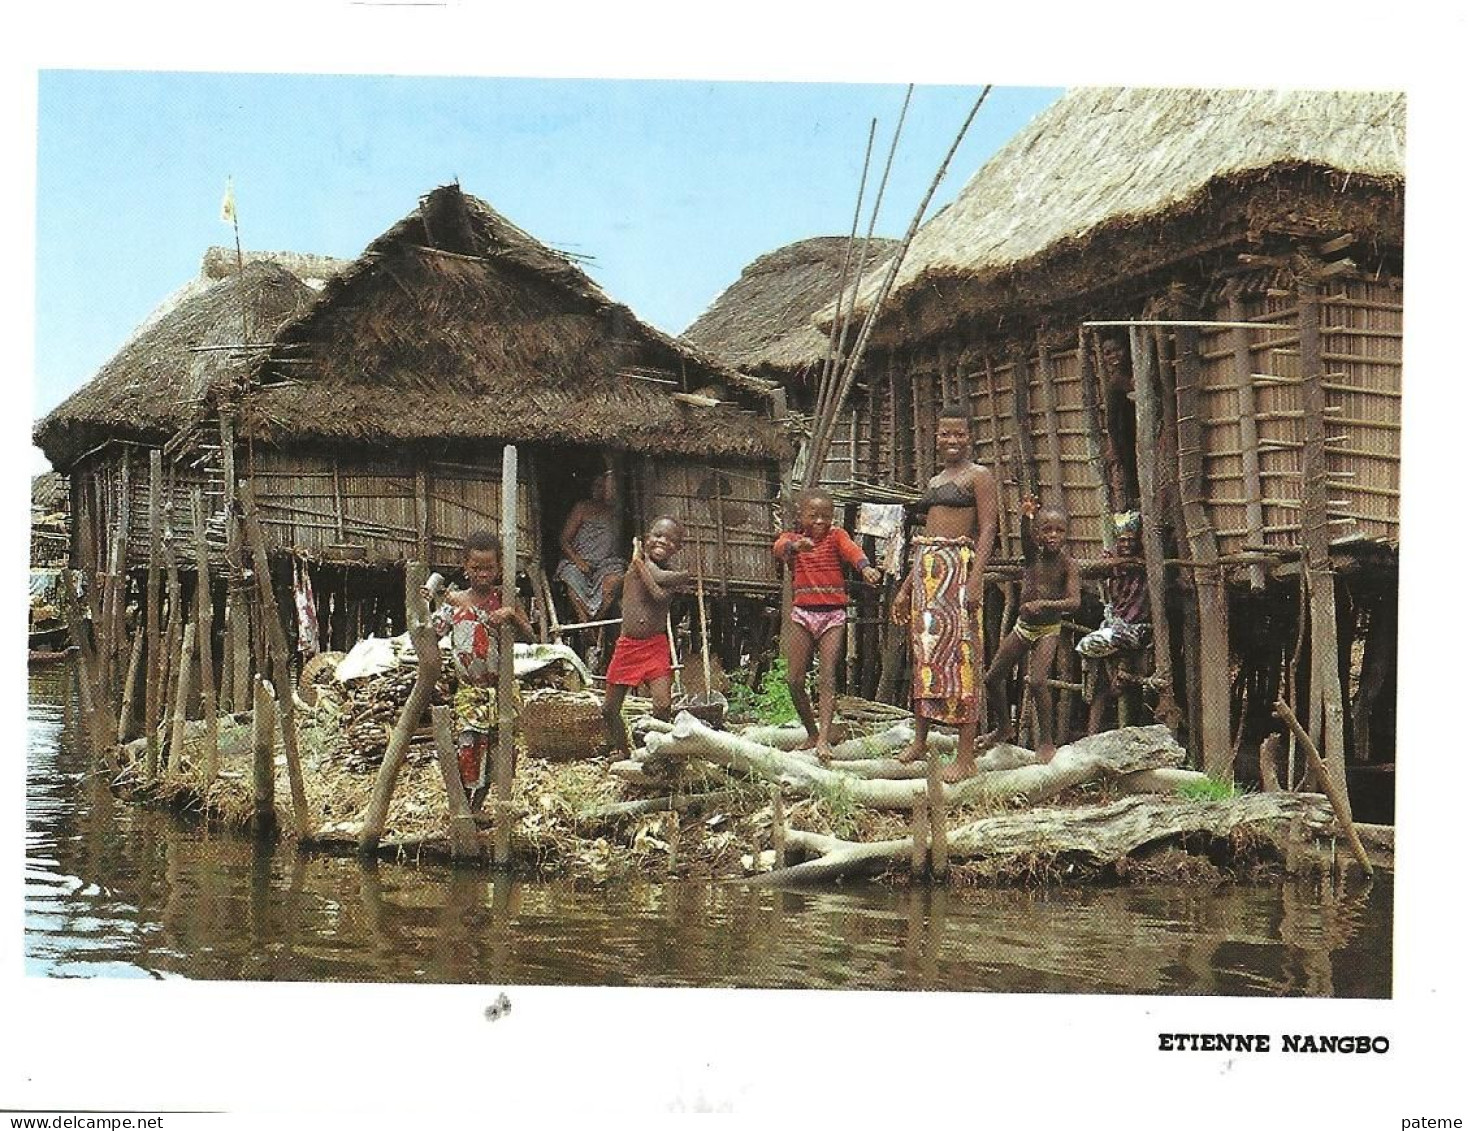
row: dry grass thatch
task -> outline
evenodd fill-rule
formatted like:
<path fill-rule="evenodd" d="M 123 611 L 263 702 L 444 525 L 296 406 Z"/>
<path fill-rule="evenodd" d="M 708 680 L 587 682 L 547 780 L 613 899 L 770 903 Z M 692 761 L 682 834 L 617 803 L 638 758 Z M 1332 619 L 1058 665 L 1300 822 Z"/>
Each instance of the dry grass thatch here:
<path fill-rule="evenodd" d="M 319 301 L 277 334 L 278 351 L 257 366 L 260 388 L 246 404 L 245 420 L 258 436 L 275 441 L 308 438 L 376 442 L 442 438 L 588 443 L 622 450 L 774 458 L 786 452 L 779 430 L 762 415 L 771 384 L 736 373 L 709 356 L 639 321 L 628 308 L 613 302 L 576 266 L 452 184 L 429 193 L 419 208 L 372 243 L 351 267 L 328 282 Z M 674 400 L 671 387 L 638 380 L 631 373 L 651 374 L 736 403 L 710 408 Z M 307 364 L 278 364 L 280 357 Z"/>
<path fill-rule="evenodd" d="M 722 293 L 684 332 L 685 339 L 737 366 L 772 377 L 789 377 L 797 370 L 824 359 L 830 338 L 813 322 L 816 313 L 834 302 L 843 272 L 847 238 L 829 236 L 798 241 L 758 257 L 742 271 L 740 278 Z M 865 267 L 886 260 L 898 248 L 897 240 L 876 238 L 870 241 Z M 856 269 L 864 241 L 855 240 L 850 273 Z"/>
<path fill-rule="evenodd" d="M 246 265 L 245 274 L 211 282 L 197 280 L 172 296 L 154 312 L 90 382 L 71 395 L 42 420 L 35 429 L 35 441 L 55 467 L 64 468 L 81 453 L 106 439 L 158 442 L 168 437 L 210 403 L 219 390 L 243 378 L 245 359 L 239 351 L 201 350 L 197 347 L 239 344 L 242 339 L 242 296 L 251 342 L 265 342 L 290 318 L 307 308 L 314 293 L 286 269 L 272 261 Z"/>
<path fill-rule="evenodd" d="M 972 177 L 956 200 L 921 227 L 896 278 L 892 302 L 963 278 L 973 283 L 1041 270 L 1060 252 L 1108 259 L 1110 238 L 1145 222 L 1202 214 L 1230 199 L 1236 190 L 1278 177 L 1316 173 L 1330 178 L 1336 193 L 1384 193 L 1399 198 L 1404 186 L 1405 98 L 1397 93 L 1086 88 L 1071 91 L 1005 145 Z M 866 279 L 861 290 L 861 308 L 876 295 L 887 266 L 881 264 Z"/>
<path fill-rule="evenodd" d="M 36 429 L 36 441 L 59 468 L 104 439 L 159 440 L 214 409 L 226 397 L 239 397 L 244 429 L 267 443 L 357 442 L 390 446 L 415 439 L 584 443 L 625 450 L 772 459 L 786 455 L 786 440 L 764 413 L 772 387 L 640 321 L 625 307 L 613 302 L 570 260 L 539 242 L 452 184 L 440 188 L 315 292 L 279 263 L 247 263 L 243 280 L 252 341 L 273 343 L 245 359 L 231 352 L 200 353 L 197 346 L 240 342 L 240 278 L 196 282 L 172 298 L 170 310 L 149 320 L 89 384 L 52 412 Z M 638 380 L 628 374 L 654 375 L 729 403 L 710 408 L 677 401 L 670 386 Z"/>

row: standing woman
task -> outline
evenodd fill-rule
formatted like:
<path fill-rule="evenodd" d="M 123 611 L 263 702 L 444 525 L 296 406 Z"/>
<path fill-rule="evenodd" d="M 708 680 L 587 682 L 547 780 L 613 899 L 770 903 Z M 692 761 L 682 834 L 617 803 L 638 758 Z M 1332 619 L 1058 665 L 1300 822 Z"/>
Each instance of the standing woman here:
<path fill-rule="evenodd" d="M 966 410 L 958 404 L 944 405 L 938 420 L 936 451 L 943 467 L 930 481 L 918 506 L 926 512 L 925 533 L 915 539 L 912 571 L 896 598 L 893 614 L 896 623 L 910 625 L 913 679 L 912 702 L 916 732 L 914 745 L 900 757 L 903 762 L 925 758 L 931 721 L 960 727 L 957 759 L 941 776 L 952 783 L 976 773 L 975 752 L 981 701 L 978 667 L 982 650 L 981 623 L 984 573 L 996 538 L 998 518 L 997 485 L 991 471 L 971 460 L 971 444 Z"/>

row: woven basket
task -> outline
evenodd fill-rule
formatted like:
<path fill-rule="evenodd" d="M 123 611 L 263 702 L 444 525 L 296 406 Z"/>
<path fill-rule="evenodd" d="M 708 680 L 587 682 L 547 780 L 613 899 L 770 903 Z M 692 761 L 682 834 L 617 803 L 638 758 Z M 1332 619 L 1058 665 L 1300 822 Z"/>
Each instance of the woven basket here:
<path fill-rule="evenodd" d="M 550 687 L 527 692 L 519 719 L 519 727 L 529 755 L 550 761 L 567 761 L 593 758 L 606 750 L 608 745 L 599 696 L 589 692 L 571 692 Z"/>

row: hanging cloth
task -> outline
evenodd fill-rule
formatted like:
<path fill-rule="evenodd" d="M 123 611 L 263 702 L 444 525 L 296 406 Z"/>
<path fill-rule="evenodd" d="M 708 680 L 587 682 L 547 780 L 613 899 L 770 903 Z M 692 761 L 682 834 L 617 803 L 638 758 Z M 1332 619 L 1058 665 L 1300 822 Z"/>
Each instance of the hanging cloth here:
<path fill-rule="evenodd" d="M 320 650 L 318 621 L 314 594 L 308 570 L 299 559 L 294 561 L 293 594 L 297 617 L 298 651 L 306 658 L 315 657 Z"/>

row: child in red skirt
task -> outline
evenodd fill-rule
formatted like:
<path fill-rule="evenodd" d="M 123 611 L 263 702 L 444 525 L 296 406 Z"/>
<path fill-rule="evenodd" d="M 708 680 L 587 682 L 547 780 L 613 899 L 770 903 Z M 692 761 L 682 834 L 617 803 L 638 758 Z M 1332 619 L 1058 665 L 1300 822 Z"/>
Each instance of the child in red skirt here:
<path fill-rule="evenodd" d="M 606 692 L 602 713 L 613 756 L 626 755 L 629 749 L 628 733 L 620 710 L 629 691 L 643 683 L 649 684 L 655 718 L 671 718 L 672 665 L 669 644 L 665 633 L 668 613 L 674 590 L 689 585 L 690 574 L 665 567 L 682 546 L 683 531 L 679 522 L 669 517 L 659 517 L 650 526 L 625 575 L 622 604 L 623 613 L 620 635 L 608 668 Z"/>

